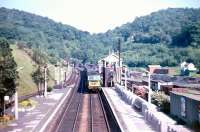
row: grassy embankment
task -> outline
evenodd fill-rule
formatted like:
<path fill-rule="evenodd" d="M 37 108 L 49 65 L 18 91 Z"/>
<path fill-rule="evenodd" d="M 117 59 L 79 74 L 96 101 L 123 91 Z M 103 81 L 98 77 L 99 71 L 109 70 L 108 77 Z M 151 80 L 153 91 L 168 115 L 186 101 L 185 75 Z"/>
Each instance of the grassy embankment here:
<path fill-rule="evenodd" d="M 19 78 L 18 82 L 19 82 L 18 90 L 19 96 L 24 95 L 26 95 L 37 91 L 37 87 L 35 83 L 33 81 L 31 75 L 32 72 L 36 69 L 34 61 L 30 58 L 25 51 L 18 49 L 16 45 L 11 45 L 11 47 L 13 50 L 12 52 L 15 60 L 18 66 L 18 68 L 21 67 L 23 67 L 23 69 L 19 71 Z M 50 72 L 51 77 L 49 77 L 49 81 L 48 84 L 49 86 L 53 86 L 54 83 L 53 78 L 54 73 L 53 69 L 55 69 L 51 65 Z"/>

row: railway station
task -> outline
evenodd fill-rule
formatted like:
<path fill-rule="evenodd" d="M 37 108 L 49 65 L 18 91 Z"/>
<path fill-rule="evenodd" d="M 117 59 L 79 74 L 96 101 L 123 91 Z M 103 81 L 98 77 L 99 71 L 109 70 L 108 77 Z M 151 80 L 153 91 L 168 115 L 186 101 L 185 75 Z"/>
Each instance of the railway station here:
<path fill-rule="evenodd" d="M 200 0 L 175 0 L 171 1 L 163 0 L 142 0 L 138 1 L 130 0 L 59 0 L 55 1 L 45 0 L 0 0 L 0 121 L 0 132 L 200 132 Z"/>
<path fill-rule="evenodd" d="M 12 132 L 29 131 L 41 132 L 46 131 L 55 132 L 77 131 L 86 132 L 90 131 L 97 132 L 126 132 L 131 131 L 138 132 L 142 131 L 147 132 L 162 132 L 166 131 L 171 132 L 177 131 L 178 132 L 186 132 L 191 130 L 181 125 L 177 125 L 176 121 L 159 111 L 156 106 L 149 101 L 148 82 L 143 84 L 147 95 L 142 96 L 135 94 L 130 88 L 130 83 L 135 85 L 130 78 L 127 67 L 122 66 L 118 63 L 120 59 L 116 54 L 112 53 L 105 58 L 99 61 L 98 65 L 89 64 L 89 65 L 74 67 L 69 66 L 66 70 L 59 70 L 59 65 L 55 70 L 55 76 L 59 79 L 54 83 L 56 84 L 53 92 L 47 94 L 46 98 L 41 96 L 31 97 L 32 99 L 37 101 L 39 104 L 36 108 L 25 110 L 19 109 L 19 119 L 9 124 L 3 131 L 14 131 Z M 12 113 L 16 111 L 11 108 Z M 62 71 L 64 73 L 57 74 Z"/>

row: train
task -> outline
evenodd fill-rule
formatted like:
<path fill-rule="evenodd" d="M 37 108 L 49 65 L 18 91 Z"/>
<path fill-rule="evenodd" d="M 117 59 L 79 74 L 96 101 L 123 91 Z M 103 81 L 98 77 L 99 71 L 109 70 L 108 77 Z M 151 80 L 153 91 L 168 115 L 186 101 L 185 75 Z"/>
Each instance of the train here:
<path fill-rule="evenodd" d="M 100 74 L 97 72 L 95 71 L 91 72 L 91 71 L 87 73 L 87 81 L 88 89 L 91 91 L 96 91 L 100 90 L 101 86 L 102 83 Z"/>

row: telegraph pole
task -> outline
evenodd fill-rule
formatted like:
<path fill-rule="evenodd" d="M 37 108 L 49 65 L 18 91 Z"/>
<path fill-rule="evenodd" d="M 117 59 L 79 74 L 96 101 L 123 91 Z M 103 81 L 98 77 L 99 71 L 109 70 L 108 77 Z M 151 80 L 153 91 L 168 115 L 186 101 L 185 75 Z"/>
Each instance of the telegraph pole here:
<path fill-rule="evenodd" d="M 103 61 L 102 74 L 103 72 L 103 87 L 107 86 L 106 85 L 105 82 L 106 84 L 105 73 L 105 60 L 101 60 Z"/>
<path fill-rule="evenodd" d="M 118 42 L 118 48 L 119 62 L 119 83 L 121 86 L 121 41 L 119 37 Z"/>
<path fill-rule="evenodd" d="M 46 99 L 47 95 L 47 65 L 45 65 L 44 68 L 44 75 L 45 73 L 44 78 L 44 96 Z"/>
<path fill-rule="evenodd" d="M 118 48 L 119 54 L 118 52 L 119 56 L 119 68 L 121 65 L 120 61 L 122 60 L 120 60 L 121 54 L 121 41 L 119 37 L 118 42 Z"/>

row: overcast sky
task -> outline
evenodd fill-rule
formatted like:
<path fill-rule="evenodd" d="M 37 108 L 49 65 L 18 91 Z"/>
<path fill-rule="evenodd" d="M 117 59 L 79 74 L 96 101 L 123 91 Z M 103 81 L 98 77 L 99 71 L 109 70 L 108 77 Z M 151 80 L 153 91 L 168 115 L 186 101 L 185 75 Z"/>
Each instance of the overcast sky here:
<path fill-rule="evenodd" d="M 13 8 L 26 11 L 40 15 L 48 17 L 58 22 L 62 22 L 63 24 L 67 24 L 75 27 L 79 29 L 93 33 L 104 32 L 108 30 L 108 29 L 112 29 L 123 24 L 128 22 L 132 22 L 136 16 L 140 16 L 149 14 L 154 11 L 161 9 L 165 9 L 169 7 L 189 7 L 200 8 L 200 0 L 0 0 L 0 6 L 2 7 Z"/>

